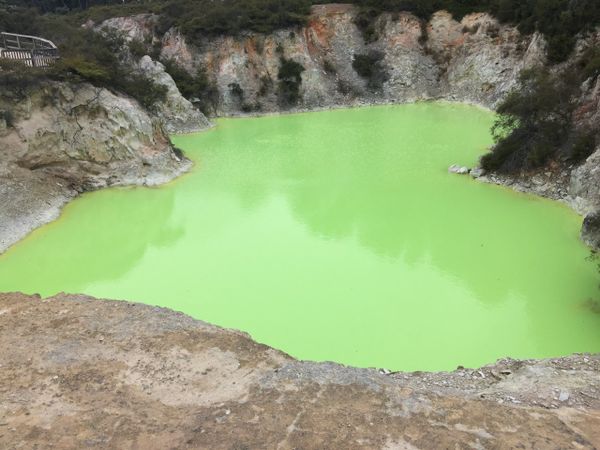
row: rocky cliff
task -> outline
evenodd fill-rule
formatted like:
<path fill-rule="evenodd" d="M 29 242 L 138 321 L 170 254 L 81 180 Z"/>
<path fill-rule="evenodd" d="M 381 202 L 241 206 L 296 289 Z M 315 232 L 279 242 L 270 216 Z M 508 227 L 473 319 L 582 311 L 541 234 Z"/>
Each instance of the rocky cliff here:
<path fill-rule="evenodd" d="M 137 184 L 154 185 L 166 182 L 188 169 L 191 163 L 174 151 L 159 119 L 150 115 L 136 101 L 88 84 L 47 83 L 23 93 L 4 93 L 0 99 L 0 109 L 10 111 L 11 123 L 1 122 L 0 128 L 0 252 L 35 228 L 57 217 L 62 205 L 78 193 L 108 186 Z"/>
<path fill-rule="evenodd" d="M 167 88 L 166 100 L 157 104 L 153 112 L 156 117 L 158 117 L 166 132 L 170 134 L 189 133 L 204 130 L 212 126 L 208 119 L 186 99 L 181 95 L 175 83 L 170 75 L 166 73 L 164 67 L 160 62 L 153 60 L 147 55 L 140 59 L 136 66 L 138 70 L 158 84 Z"/>
<path fill-rule="evenodd" d="M 485 14 L 471 14 L 458 23 L 446 12 L 437 12 L 426 25 L 410 14 L 400 14 L 397 18 L 385 13 L 378 20 L 379 40 L 366 45 L 362 34 L 354 24 L 355 8 L 348 5 L 315 6 L 308 27 L 298 30 L 284 30 L 269 36 L 250 35 L 238 38 L 223 37 L 208 41 L 197 50 L 181 51 L 183 39 L 173 32 L 165 36 L 162 54 L 167 58 L 172 57 L 188 67 L 201 64 L 207 67 L 217 83 L 222 99 L 220 111 L 227 114 L 240 110 L 239 102 L 228 87 L 231 83 L 239 83 L 244 92 L 245 102 L 265 111 L 279 110 L 275 86 L 281 56 L 301 63 L 306 70 L 302 75 L 300 108 L 310 109 L 334 106 L 393 102 L 398 103 L 427 99 L 443 99 L 471 102 L 493 107 L 511 88 L 520 69 L 537 61 L 540 52 L 538 39 L 521 37 L 513 28 L 502 26 Z M 359 75 L 351 64 L 355 55 L 378 53 L 382 54 L 381 69 L 386 79 L 379 88 L 370 87 L 368 81 Z"/>
<path fill-rule="evenodd" d="M 521 69 L 544 63 L 544 41 L 539 35 L 522 36 L 512 27 L 501 25 L 487 14 L 470 14 L 459 22 L 443 11 L 437 12 L 427 24 L 410 14 L 383 14 L 377 21 L 378 39 L 368 45 L 354 22 L 357 11 L 352 5 L 333 4 L 314 6 L 308 25 L 302 28 L 284 29 L 268 35 L 248 33 L 238 36 L 220 36 L 205 39 L 192 45 L 176 30 L 172 29 L 163 35 L 158 34 L 156 17 L 148 14 L 107 20 L 100 26 L 119 30 L 132 39 L 159 42 L 161 58 L 174 60 L 192 73 L 199 67 L 205 68 L 218 89 L 219 96 L 216 114 L 228 115 L 250 110 L 257 112 L 273 112 L 282 110 L 277 94 L 277 76 L 281 57 L 299 62 L 304 68 L 300 90 L 300 102 L 294 109 L 313 109 L 339 106 L 393 102 L 397 103 L 428 99 L 442 99 L 470 102 L 492 107 L 510 91 Z M 383 56 L 381 63 L 386 79 L 379 88 L 373 89 L 365 79 L 358 75 L 352 64 L 354 55 L 378 52 Z M 233 83 L 238 85 L 244 94 L 231 90 Z"/>

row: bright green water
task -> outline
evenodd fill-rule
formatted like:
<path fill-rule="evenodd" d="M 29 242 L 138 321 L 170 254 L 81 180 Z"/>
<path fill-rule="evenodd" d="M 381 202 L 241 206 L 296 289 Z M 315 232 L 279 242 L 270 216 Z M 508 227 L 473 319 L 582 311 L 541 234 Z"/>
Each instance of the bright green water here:
<path fill-rule="evenodd" d="M 0 291 L 20 290 L 47 296 L 59 291 L 82 292 L 101 297 L 130 299 L 173 308 L 209 322 L 250 332 L 254 338 L 300 358 L 400 369 L 450 369 L 460 365 L 476 366 L 503 357 L 545 357 L 600 349 L 600 317 L 584 306 L 587 299 L 600 296 L 594 266 L 585 260 L 588 252 L 577 240 L 581 219 L 564 206 L 446 173 L 450 163 L 472 164 L 490 142 L 491 113 L 463 105 L 419 104 L 250 119 L 221 120 L 216 130 L 175 139 L 196 162 L 194 172 L 162 188 L 113 189 L 86 195 L 68 206 L 60 220 L 39 230 L 0 257 Z"/>

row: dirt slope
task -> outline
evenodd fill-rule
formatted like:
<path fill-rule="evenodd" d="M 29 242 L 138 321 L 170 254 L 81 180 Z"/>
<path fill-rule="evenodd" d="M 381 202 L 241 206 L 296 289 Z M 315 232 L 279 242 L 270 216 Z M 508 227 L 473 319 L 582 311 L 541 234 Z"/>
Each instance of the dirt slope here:
<path fill-rule="evenodd" d="M 600 356 L 581 355 L 545 361 L 504 361 L 477 370 L 461 369 L 451 373 L 404 373 L 386 374 L 374 369 L 354 369 L 331 363 L 301 362 L 269 347 L 255 343 L 245 334 L 212 326 L 169 310 L 124 302 L 98 300 L 83 296 L 61 295 L 45 300 L 20 294 L 0 294 L 0 449 L 197 449 L 308 449 L 555 448 L 600 448 Z"/>

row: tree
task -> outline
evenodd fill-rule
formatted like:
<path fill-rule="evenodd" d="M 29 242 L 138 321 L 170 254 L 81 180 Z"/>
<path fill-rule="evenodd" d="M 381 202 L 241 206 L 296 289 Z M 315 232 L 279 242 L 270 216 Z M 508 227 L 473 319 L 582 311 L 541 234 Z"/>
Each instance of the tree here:
<path fill-rule="evenodd" d="M 480 162 L 485 169 L 508 172 L 523 169 L 536 168 L 546 163 L 566 141 L 573 128 L 572 116 L 575 105 L 575 96 L 579 88 L 579 81 L 565 73 L 558 77 L 551 75 L 546 69 L 532 69 L 521 73 L 518 87 L 510 93 L 497 109 L 498 115 L 492 129 L 495 145 L 492 152 L 485 155 Z"/>

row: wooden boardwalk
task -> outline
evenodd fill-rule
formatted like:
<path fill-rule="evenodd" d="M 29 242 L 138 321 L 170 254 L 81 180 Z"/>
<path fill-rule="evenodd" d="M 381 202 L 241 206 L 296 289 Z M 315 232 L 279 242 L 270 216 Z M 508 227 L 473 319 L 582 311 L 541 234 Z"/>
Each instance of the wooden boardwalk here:
<path fill-rule="evenodd" d="M 50 41 L 39 37 L 2 32 L 0 35 L 0 59 L 5 59 L 20 62 L 30 67 L 38 67 L 45 68 L 51 66 L 59 57 L 59 53 L 57 47 Z"/>

